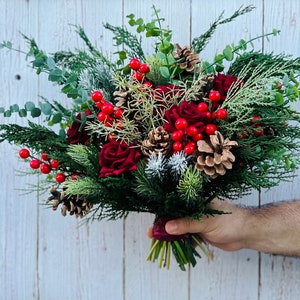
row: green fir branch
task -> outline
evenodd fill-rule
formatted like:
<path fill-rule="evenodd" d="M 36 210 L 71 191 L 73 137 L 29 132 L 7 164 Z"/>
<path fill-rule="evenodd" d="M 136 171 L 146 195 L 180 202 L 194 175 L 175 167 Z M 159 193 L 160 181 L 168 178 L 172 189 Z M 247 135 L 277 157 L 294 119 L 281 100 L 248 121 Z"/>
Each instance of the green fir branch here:
<path fill-rule="evenodd" d="M 204 33 L 198 37 L 197 37 L 193 39 L 191 44 L 193 49 L 195 53 L 200 53 L 205 47 L 206 46 L 213 35 L 216 29 L 219 25 L 224 24 L 231 22 L 237 18 L 238 17 L 247 13 L 251 12 L 255 7 L 251 5 L 250 5 L 243 8 L 241 7 L 237 10 L 228 18 L 223 19 L 223 16 L 224 12 L 222 12 L 216 20 L 211 24 L 209 29 Z"/>
<path fill-rule="evenodd" d="M 111 31 L 115 35 L 114 38 L 115 42 L 116 40 L 116 45 L 119 46 L 124 45 L 127 49 L 126 53 L 129 58 L 135 57 L 140 59 L 141 61 L 145 61 L 145 55 L 142 48 L 141 41 L 142 43 L 141 37 L 139 38 L 131 33 L 125 28 L 118 26 L 114 26 L 108 23 L 104 23 L 106 24 L 103 24 L 104 28 L 105 28 Z"/>

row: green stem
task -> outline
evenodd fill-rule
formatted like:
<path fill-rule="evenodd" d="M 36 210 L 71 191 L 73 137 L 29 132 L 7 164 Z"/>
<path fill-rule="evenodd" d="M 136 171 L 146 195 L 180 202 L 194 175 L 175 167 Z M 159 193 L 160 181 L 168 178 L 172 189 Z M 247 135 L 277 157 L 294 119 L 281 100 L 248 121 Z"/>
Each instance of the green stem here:
<path fill-rule="evenodd" d="M 163 241 L 163 245 L 162 246 L 160 255 L 159 268 L 160 268 L 162 267 L 164 255 L 165 255 L 166 247 L 167 242 L 165 241 Z"/>
<path fill-rule="evenodd" d="M 203 245 L 201 238 L 199 238 L 199 237 L 195 235 L 191 235 L 191 236 L 193 240 L 205 255 L 209 260 L 211 257 L 211 256 L 207 248 L 204 246 Z"/>
<path fill-rule="evenodd" d="M 245 43 L 246 45 L 253 42 L 254 41 L 261 38 L 266 37 L 273 35 L 274 35 L 273 31 L 272 33 L 264 34 L 256 37 L 249 40 Z M 217 63 L 222 62 L 223 58 L 221 58 L 215 61 L 210 65 L 206 68 L 208 69 L 212 67 L 217 64 Z M 237 54 L 238 54 L 238 51 L 242 49 L 242 46 L 239 46 L 233 50 L 232 53 Z"/>
<path fill-rule="evenodd" d="M 188 260 L 185 255 L 183 251 L 179 242 L 178 241 L 174 241 L 174 244 L 179 253 L 180 257 L 181 257 L 184 264 L 188 263 Z"/>
<path fill-rule="evenodd" d="M 167 243 L 166 259 L 166 268 L 169 269 L 170 267 L 171 251 L 171 244 L 169 243 Z"/>
<path fill-rule="evenodd" d="M 148 261 L 152 261 L 152 257 L 155 250 L 156 250 L 156 246 L 158 245 L 159 241 L 159 240 L 152 239 L 151 246 L 149 253 L 146 259 Z"/>

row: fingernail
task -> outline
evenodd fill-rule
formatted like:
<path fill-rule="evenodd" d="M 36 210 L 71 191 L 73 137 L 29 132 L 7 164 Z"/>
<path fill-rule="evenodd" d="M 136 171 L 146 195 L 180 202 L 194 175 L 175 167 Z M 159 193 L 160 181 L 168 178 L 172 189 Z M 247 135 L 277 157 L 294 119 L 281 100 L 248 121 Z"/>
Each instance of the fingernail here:
<path fill-rule="evenodd" d="M 169 221 L 168 223 L 167 221 L 166 227 L 166 231 L 170 234 L 175 234 L 177 232 L 178 228 L 178 227 L 175 221 Z"/>

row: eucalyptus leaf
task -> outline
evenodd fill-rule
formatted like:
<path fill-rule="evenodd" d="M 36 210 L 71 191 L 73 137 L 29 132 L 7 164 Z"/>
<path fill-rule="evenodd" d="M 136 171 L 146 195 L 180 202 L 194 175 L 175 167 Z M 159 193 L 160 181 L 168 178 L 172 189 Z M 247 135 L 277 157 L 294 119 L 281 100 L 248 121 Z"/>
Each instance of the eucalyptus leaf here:
<path fill-rule="evenodd" d="M 41 109 L 36 107 L 31 110 L 31 115 L 33 118 L 38 117 L 41 115 Z"/>
<path fill-rule="evenodd" d="M 62 119 L 62 114 L 60 113 L 58 113 L 54 115 L 53 116 L 51 120 L 53 124 L 60 123 Z"/>
<path fill-rule="evenodd" d="M 28 111 L 30 111 L 34 109 L 35 108 L 35 104 L 33 102 L 29 101 L 25 103 L 25 109 Z"/>
<path fill-rule="evenodd" d="M 231 61 L 233 60 L 234 56 L 232 48 L 230 45 L 227 45 L 223 51 L 223 54 L 226 60 Z"/>
<path fill-rule="evenodd" d="M 24 109 L 20 109 L 19 112 L 19 116 L 22 117 L 26 117 L 27 115 L 27 111 Z"/>
<path fill-rule="evenodd" d="M 163 66 L 159 68 L 161 69 L 160 70 L 161 74 L 163 77 L 168 79 L 169 77 L 170 79 L 170 72 L 168 68 L 164 66 Z"/>
<path fill-rule="evenodd" d="M 40 107 L 43 114 L 46 115 L 50 115 L 52 111 L 52 107 L 50 103 L 44 102 L 46 103 L 40 103 Z"/>

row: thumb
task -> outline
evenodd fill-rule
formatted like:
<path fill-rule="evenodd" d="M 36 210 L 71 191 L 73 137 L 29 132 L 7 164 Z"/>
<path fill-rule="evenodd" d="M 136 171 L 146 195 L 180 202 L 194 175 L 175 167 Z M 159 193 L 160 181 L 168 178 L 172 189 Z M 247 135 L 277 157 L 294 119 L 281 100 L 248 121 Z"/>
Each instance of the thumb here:
<path fill-rule="evenodd" d="M 203 226 L 201 221 L 199 221 L 189 218 L 181 218 L 177 219 L 171 220 L 166 223 L 165 228 L 168 234 L 178 235 L 188 233 L 196 233 L 201 232 L 204 226 Z"/>

